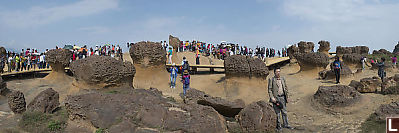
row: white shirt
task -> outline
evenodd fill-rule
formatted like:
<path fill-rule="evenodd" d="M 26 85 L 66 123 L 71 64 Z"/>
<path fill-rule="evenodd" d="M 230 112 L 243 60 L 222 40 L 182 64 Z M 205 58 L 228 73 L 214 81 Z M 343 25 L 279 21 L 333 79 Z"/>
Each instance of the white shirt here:
<path fill-rule="evenodd" d="M 41 55 L 39 59 L 40 59 L 40 62 L 44 62 L 44 55 Z"/>

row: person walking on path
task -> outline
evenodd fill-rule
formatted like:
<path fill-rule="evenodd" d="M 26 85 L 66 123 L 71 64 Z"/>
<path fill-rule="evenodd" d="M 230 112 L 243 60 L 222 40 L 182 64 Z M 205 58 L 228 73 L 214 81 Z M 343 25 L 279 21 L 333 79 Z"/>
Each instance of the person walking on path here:
<path fill-rule="evenodd" d="M 378 69 L 378 75 L 381 79 L 383 83 L 384 81 L 384 77 L 386 76 L 386 72 L 384 71 L 385 65 L 385 58 L 383 57 L 382 56 L 381 60 L 382 61 L 377 63 Z"/>
<path fill-rule="evenodd" d="M 362 57 L 361 59 L 362 67 L 363 71 L 365 69 L 366 61 L 366 57 Z"/>
<path fill-rule="evenodd" d="M 340 82 L 340 71 L 342 68 L 342 63 L 340 61 L 338 55 L 335 60 L 332 64 L 333 66 L 334 72 L 336 79 L 336 84 L 339 84 Z"/>
<path fill-rule="evenodd" d="M 189 85 L 190 87 L 190 76 L 188 70 L 184 70 L 183 75 L 183 95 L 185 100 L 186 96 L 186 91 L 190 89 Z"/>
<path fill-rule="evenodd" d="M 273 105 L 274 110 L 277 116 L 277 123 L 276 128 L 279 132 L 282 128 L 293 129 L 289 124 L 288 121 L 287 111 L 286 107 L 286 103 L 288 103 L 288 87 L 287 87 L 285 78 L 280 76 L 280 68 L 275 68 L 274 71 L 275 76 L 272 77 L 268 79 L 268 92 L 270 99 L 270 101 Z M 283 125 L 281 125 L 280 118 L 280 114 L 281 114 L 283 122 Z"/>
<path fill-rule="evenodd" d="M 392 62 L 396 68 L 397 61 L 397 57 L 396 54 L 393 58 L 392 56 Z"/>
<path fill-rule="evenodd" d="M 172 66 L 169 71 L 170 71 L 171 75 L 170 73 L 170 86 L 171 88 L 175 88 L 176 84 L 176 81 L 178 70 L 176 67 L 176 64 L 174 63 L 173 62 Z"/>

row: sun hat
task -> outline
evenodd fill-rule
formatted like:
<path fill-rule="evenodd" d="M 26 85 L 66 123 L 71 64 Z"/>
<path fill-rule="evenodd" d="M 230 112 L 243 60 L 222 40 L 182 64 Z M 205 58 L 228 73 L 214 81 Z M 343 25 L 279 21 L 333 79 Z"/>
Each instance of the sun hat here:
<path fill-rule="evenodd" d="M 184 70 L 183 74 L 189 74 L 188 71 L 189 70 Z"/>

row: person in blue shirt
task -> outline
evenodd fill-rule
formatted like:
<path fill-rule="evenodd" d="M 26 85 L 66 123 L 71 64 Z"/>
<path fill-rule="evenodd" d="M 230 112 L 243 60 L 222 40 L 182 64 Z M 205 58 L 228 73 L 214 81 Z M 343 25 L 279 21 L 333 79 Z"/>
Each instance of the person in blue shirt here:
<path fill-rule="evenodd" d="M 342 63 L 341 63 L 339 58 L 337 55 L 336 58 L 334 62 L 332 63 L 335 76 L 336 76 L 336 84 L 339 84 L 340 83 L 339 79 L 340 81 L 340 71 L 342 68 Z"/>
<path fill-rule="evenodd" d="M 170 84 L 171 86 L 169 87 L 174 88 L 175 88 L 177 75 L 178 71 L 178 70 L 175 63 L 173 63 L 172 66 L 169 71 L 170 71 L 171 75 L 170 73 Z"/>

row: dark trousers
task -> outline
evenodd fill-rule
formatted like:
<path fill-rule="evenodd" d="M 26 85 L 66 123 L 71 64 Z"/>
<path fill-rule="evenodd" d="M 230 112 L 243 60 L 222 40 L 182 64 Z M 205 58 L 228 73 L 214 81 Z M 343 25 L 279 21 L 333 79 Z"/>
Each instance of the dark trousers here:
<path fill-rule="evenodd" d="M 334 71 L 336 78 L 336 82 L 339 83 L 340 77 L 340 69 L 334 69 Z"/>
<path fill-rule="evenodd" d="M 280 127 L 281 127 L 281 115 L 282 117 L 283 123 L 283 127 L 289 126 L 288 121 L 286 105 L 286 100 L 284 96 L 277 96 L 276 99 L 278 102 L 279 100 L 282 105 L 282 108 L 281 108 L 275 103 L 273 103 L 273 107 L 275 112 L 277 116 L 277 128 Z"/>
<path fill-rule="evenodd" d="M 197 56 L 196 59 L 196 64 L 199 65 L 200 63 L 199 56 Z"/>

